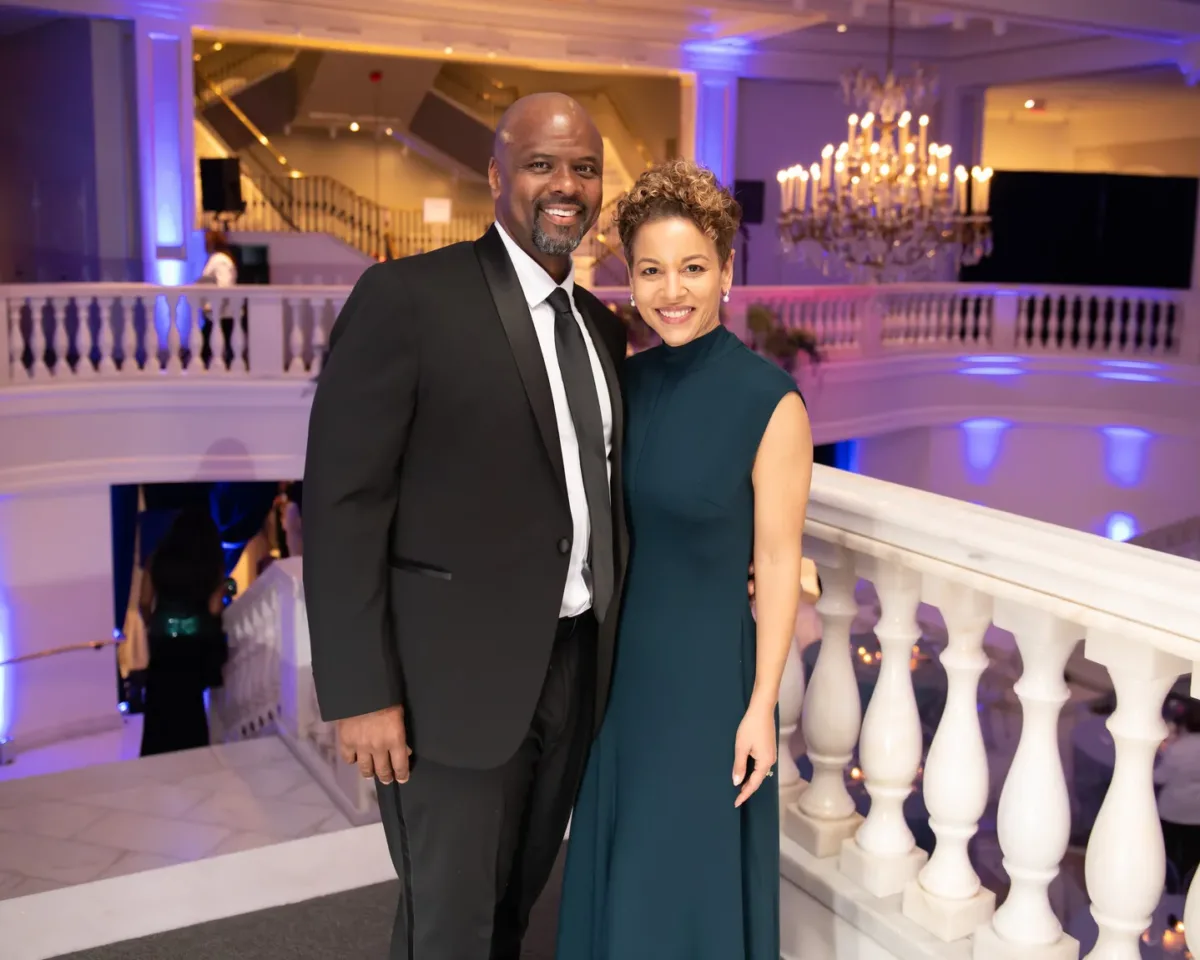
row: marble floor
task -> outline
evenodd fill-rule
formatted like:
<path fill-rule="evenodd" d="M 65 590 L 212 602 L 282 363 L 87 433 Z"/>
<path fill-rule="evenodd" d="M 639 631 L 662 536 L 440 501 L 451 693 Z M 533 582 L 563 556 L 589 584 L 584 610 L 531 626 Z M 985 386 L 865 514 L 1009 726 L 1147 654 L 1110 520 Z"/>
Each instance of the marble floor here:
<path fill-rule="evenodd" d="M 118 761 L 17 778 L 11 776 L 0 782 L 0 899 L 8 899 L 245 850 L 349 828 L 351 824 L 281 740 L 269 737 L 142 759 Z"/>

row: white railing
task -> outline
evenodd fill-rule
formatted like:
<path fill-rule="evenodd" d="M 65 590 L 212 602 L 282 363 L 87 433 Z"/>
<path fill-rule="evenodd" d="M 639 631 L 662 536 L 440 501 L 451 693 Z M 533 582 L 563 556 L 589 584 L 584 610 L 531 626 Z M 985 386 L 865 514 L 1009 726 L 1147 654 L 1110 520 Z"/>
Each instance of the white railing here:
<path fill-rule="evenodd" d="M 1200 688 L 1200 563 L 819 466 L 815 467 L 804 549 L 821 570 L 818 645 L 803 627 L 786 669 L 780 713 L 781 742 L 787 745 L 798 724 L 807 750 L 807 783 L 781 749 L 782 875 L 903 958 L 1079 957 L 1081 943 L 1095 960 L 1137 959 L 1140 946 L 1168 954 L 1182 943 L 1183 897 L 1163 898 L 1165 865 L 1152 776 L 1155 753 L 1166 735 L 1163 704 L 1176 680 L 1191 674 L 1193 696 Z M 214 727 L 229 737 L 249 735 L 275 724 L 319 756 L 322 775 L 361 816 L 371 803 L 353 769 L 338 761 L 330 728 L 319 721 L 313 689 L 298 558 L 275 562 L 226 614 L 232 649 L 225 687 L 213 700 Z M 1066 877 L 1073 816 L 1059 730 L 1068 696 L 1065 663 L 1081 641 L 1084 656 L 1110 673 L 1117 705 L 1106 725 L 1116 747 L 1111 782 L 1086 842 L 1086 855 L 1074 854 Z M 1194 881 L 1185 926 L 1200 931 L 1200 883 Z M 784 956 L 794 956 L 804 931 L 789 931 L 784 915 Z M 932 854 L 917 845 L 916 834 L 933 837 Z"/>
<path fill-rule="evenodd" d="M 373 787 L 339 759 L 334 725 L 321 720 L 312 674 L 311 657 L 302 580 L 302 559 L 297 557 L 274 561 L 224 613 L 224 623 L 229 640 L 230 656 L 225 668 L 223 687 L 212 690 L 208 709 L 213 742 L 228 742 L 266 735 L 280 736 L 352 822 L 362 824 L 378 817 Z"/>
<path fill-rule="evenodd" d="M 802 729 L 813 777 L 794 789 L 784 820 L 783 875 L 875 937 L 906 946 L 898 956 L 1078 957 L 1081 940 L 1095 959 L 1138 958 L 1144 932 L 1148 944 L 1163 933 L 1165 861 L 1152 775 L 1156 751 L 1168 732 L 1162 714 L 1168 691 L 1181 676 L 1193 675 L 1193 696 L 1200 687 L 1200 564 L 852 474 L 816 467 L 805 539 L 806 553 L 818 562 L 825 591 L 817 604 L 824 632 L 803 704 Z M 1088 839 L 1082 881 L 1092 920 L 1074 915 L 1052 891 L 1072 837 L 1069 792 L 1059 745 L 1059 719 L 1068 696 L 1063 668 L 1080 641 L 1086 658 L 1109 669 L 1117 706 L 1107 723 L 1117 755 L 1110 785 Z M 1012 690 L 1021 720 L 1007 775 L 985 747 L 984 727 L 1002 707 L 980 696 L 980 676 L 1013 643 L 1022 668 Z M 940 611 L 946 634 L 936 653 L 945 674 L 944 708 L 939 719 L 929 717 L 925 688 L 918 690 L 923 630 L 917 614 L 922 604 Z M 850 638 L 864 579 L 878 594 L 877 655 Z M 1002 862 L 984 870 L 986 843 L 970 845 L 989 813 Z M 1200 932 L 1200 884 L 1194 883 L 1186 927 Z M 913 828 L 933 832 L 932 856 L 917 846 Z M 862 686 L 874 688 L 864 715 L 859 704 Z M 1001 870 L 1008 874 L 1007 896 L 997 904 Z M 927 813 L 905 802 L 917 791 Z"/>
<path fill-rule="evenodd" d="M 310 377 L 317 374 L 332 325 L 350 290 L 344 286 L 161 287 L 144 284 L 43 284 L 0 287 L 0 384 L 159 375 L 195 378 L 215 374 L 247 378 Z M 1200 314 L 1188 292 L 1065 287 L 956 284 L 907 284 L 885 286 L 735 287 L 728 310 L 729 327 L 744 335 L 746 309 L 761 302 L 775 311 L 785 325 L 810 329 L 828 361 L 947 351 L 1200 363 Z M 627 289 L 598 289 L 595 293 L 612 305 L 628 301 Z"/>

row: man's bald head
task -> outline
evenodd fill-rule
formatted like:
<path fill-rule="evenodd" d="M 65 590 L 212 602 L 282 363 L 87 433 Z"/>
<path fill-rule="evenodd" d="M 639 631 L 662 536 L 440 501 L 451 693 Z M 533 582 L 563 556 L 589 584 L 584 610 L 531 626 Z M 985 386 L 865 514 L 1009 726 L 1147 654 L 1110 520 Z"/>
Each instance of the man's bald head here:
<path fill-rule="evenodd" d="M 602 198 L 603 140 L 586 110 L 574 99 L 562 93 L 540 93 L 521 98 L 509 107 L 497 125 L 488 175 L 498 223 L 519 246 L 561 283 L 570 269 L 570 256 L 597 218 Z"/>
<path fill-rule="evenodd" d="M 548 125 L 563 127 L 576 124 L 581 125 L 591 133 L 602 150 L 602 139 L 593 121 L 580 103 L 566 94 L 555 92 L 544 92 L 528 95 L 519 99 L 507 108 L 497 125 L 493 143 L 493 154 L 498 157 L 508 147 Z"/>

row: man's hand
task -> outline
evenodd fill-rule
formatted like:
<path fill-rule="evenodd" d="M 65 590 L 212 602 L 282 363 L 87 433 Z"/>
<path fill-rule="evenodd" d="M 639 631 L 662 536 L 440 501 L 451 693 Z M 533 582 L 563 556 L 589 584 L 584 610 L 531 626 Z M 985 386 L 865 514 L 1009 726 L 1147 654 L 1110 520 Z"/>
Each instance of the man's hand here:
<path fill-rule="evenodd" d="M 413 751 L 407 746 L 403 707 L 398 705 L 374 713 L 338 720 L 337 725 L 340 752 L 344 762 L 358 765 L 362 778 L 376 777 L 382 784 L 405 783 L 409 778 L 409 757 Z"/>

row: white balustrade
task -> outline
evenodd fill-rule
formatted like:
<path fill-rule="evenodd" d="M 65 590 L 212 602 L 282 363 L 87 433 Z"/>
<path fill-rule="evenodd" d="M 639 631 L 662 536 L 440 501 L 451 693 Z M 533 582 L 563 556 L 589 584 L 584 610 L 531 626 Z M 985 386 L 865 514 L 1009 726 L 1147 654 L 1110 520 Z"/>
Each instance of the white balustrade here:
<path fill-rule="evenodd" d="M 1086 881 L 1100 935 L 1089 960 L 1139 960 L 1140 940 L 1161 897 L 1165 872 L 1165 852 L 1152 778 L 1156 751 L 1168 732 L 1161 713 L 1166 695 L 1179 676 L 1190 671 L 1190 662 L 1147 646 L 1129 642 L 1126 636 L 1102 631 L 1088 631 L 1084 654 L 1108 668 L 1117 694 L 1117 707 L 1106 723 L 1115 744 L 1115 765 L 1112 780 L 1094 825 L 1087 848 Z"/>
<path fill-rule="evenodd" d="M 212 375 L 261 378 L 306 378 L 316 375 L 332 323 L 349 293 L 349 287 L 162 287 L 146 284 L 48 284 L 0 287 L 0 318 L 6 318 L 7 356 L 0 359 L 6 366 L 0 383 L 63 383 L 88 379 L 156 375 L 176 378 Z"/>
<path fill-rule="evenodd" d="M 158 373 L 173 377 L 211 373 L 254 378 L 311 377 L 318 372 L 333 321 L 351 290 L 346 286 L 180 286 L 99 283 L 0 286 L 0 323 L 7 319 L 8 349 L 0 382 L 54 382 Z M 848 362 L 867 357 L 921 354 L 974 354 L 1061 355 L 1101 359 L 1200 363 L 1200 328 L 1200 314 L 1189 292 L 974 284 L 895 284 L 879 286 L 734 287 L 727 311 L 730 327 L 745 336 L 745 313 L 755 303 L 770 307 L 785 327 L 810 330 L 825 362 Z M 598 288 L 594 292 L 605 302 L 620 303 L 628 297 L 626 289 Z"/>
<path fill-rule="evenodd" d="M 858 568 L 874 582 L 881 602 L 881 618 L 875 630 L 882 656 L 876 683 L 863 720 L 859 752 L 866 788 L 871 800 L 870 810 L 854 837 L 843 842 L 840 865 L 843 872 L 878 897 L 901 893 L 925 862 L 926 853 L 916 847 L 915 838 L 906 821 L 904 807 L 921 764 L 922 733 L 909 664 L 914 644 L 922 635 L 915 616 L 920 600 L 921 578 L 916 570 L 894 563 L 862 557 Z"/>
<path fill-rule="evenodd" d="M 853 557 L 845 550 L 821 551 L 822 545 L 806 545 L 806 550 L 821 566 L 822 592 L 815 606 L 824 623 L 822 637 L 811 681 L 805 693 L 802 714 L 802 730 L 813 772 L 811 782 L 785 812 L 785 832 L 818 858 L 831 856 L 840 850 L 843 842 L 854 834 L 861 822 L 843 777 L 859 737 L 862 711 L 850 648 L 850 627 L 858 612 L 854 592 L 856 581 Z"/>
<path fill-rule="evenodd" d="M 230 645 L 230 657 L 224 672 L 224 685 L 210 694 L 209 715 L 213 741 L 230 741 L 265 735 L 279 735 L 352 821 L 359 824 L 377 818 L 376 797 L 372 782 L 359 776 L 357 769 L 342 762 L 338 751 L 335 725 L 321 720 L 312 674 L 311 657 L 302 578 L 302 557 L 274 561 L 224 613 L 224 622 Z"/>
<path fill-rule="evenodd" d="M 782 875 L 833 910 L 904 957 L 1078 960 L 1083 942 L 1089 960 L 1134 960 L 1170 940 L 1147 929 L 1160 918 L 1166 868 L 1151 771 L 1164 734 L 1163 703 L 1178 675 L 1193 672 L 1193 697 L 1200 692 L 1200 563 L 818 466 L 814 470 L 804 552 L 817 561 L 825 589 L 816 609 L 824 623 L 820 653 L 804 694 L 803 727 L 813 780 L 789 807 L 784 825 Z M 1108 668 L 1118 704 L 1107 725 L 1115 746 L 1116 768 L 1083 857 L 1068 854 L 1072 818 L 1059 742 L 1069 690 L 1064 668 L 1082 640 L 1084 656 Z M 1012 689 L 1023 715 L 1020 733 L 1008 770 L 987 755 L 981 728 L 979 689 L 991 656 L 1020 656 L 1021 672 Z M 929 698 L 914 702 L 914 675 L 926 667 L 909 653 L 918 631 L 918 598 L 938 608 L 947 631 L 940 659 L 946 678 L 945 706 L 927 745 L 918 721 Z M 857 577 L 872 581 L 880 600 L 879 659 L 850 637 Z M 852 819 L 856 798 L 870 801 L 866 819 L 841 847 L 817 842 L 819 827 Z M 934 842 L 927 863 L 913 842 L 919 805 L 904 806 L 917 773 Z M 1200 882 L 1192 880 L 1182 927 L 1195 943 L 1200 928 Z M 875 684 L 860 732 L 857 728 L 859 682 Z M 998 841 L 1007 886 L 997 864 L 978 860 Z M 994 835 L 978 846 L 969 842 L 984 828 L 995 809 Z M 856 746 L 862 765 L 844 779 Z M 988 684 L 1009 682 L 999 664 Z M 1087 899 L 1072 910 L 1069 888 Z"/>
<path fill-rule="evenodd" d="M 903 908 L 906 915 L 947 942 L 965 937 L 990 918 L 995 904 L 995 893 L 982 887 L 981 880 L 969 861 L 968 843 L 976 833 L 988 799 L 988 760 L 977 707 L 978 681 L 989 662 L 982 645 L 992 614 L 992 598 L 973 589 L 937 578 L 929 578 L 928 597 L 940 608 L 948 631 L 948 645 L 940 657 L 948 682 L 945 708 L 927 755 L 924 770 L 924 797 L 937 843 L 931 858 L 905 890 Z"/>

